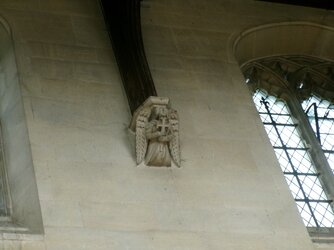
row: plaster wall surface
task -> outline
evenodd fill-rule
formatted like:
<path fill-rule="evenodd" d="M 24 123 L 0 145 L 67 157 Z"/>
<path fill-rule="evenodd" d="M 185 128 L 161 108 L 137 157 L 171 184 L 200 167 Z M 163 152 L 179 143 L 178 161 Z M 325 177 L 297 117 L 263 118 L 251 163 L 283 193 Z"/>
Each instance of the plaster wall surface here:
<path fill-rule="evenodd" d="M 243 29 L 265 23 L 292 20 L 320 21 L 330 24 L 334 16 L 326 12 L 251 1 L 147 0 L 142 1 L 142 24 L 145 49 L 159 95 L 171 97 L 172 106 L 179 111 L 181 131 L 182 169 L 156 168 L 136 168 L 133 146 L 126 130 L 131 117 L 115 60 L 97 1 L 93 0 L 0 0 L 0 13 L 8 22 L 12 30 L 19 78 L 28 128 L 45 232 L 44 240 L 0 241 L 0 249 L 43 250 L 108 250 L 112 249 L 157 250 L 183 249 L 200 250 L 240 249 L 306 250 L 314 248 L 299 215 L 252 102 L 232 49 L 232 42 Z"/>

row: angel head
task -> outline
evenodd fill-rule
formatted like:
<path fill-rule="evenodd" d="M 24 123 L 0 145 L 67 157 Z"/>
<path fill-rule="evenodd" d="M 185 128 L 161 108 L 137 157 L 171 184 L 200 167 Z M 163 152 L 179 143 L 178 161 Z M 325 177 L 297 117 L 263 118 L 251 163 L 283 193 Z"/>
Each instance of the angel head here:
<path fill-rule="evenodd" d="M 157 119 L 161 117 L 167 117 L 168 113 L 168 110 L 166 106 L 160 105 L 156 105 L 153 107 L 153 111 L 151 115 L 151 119 Z"/>

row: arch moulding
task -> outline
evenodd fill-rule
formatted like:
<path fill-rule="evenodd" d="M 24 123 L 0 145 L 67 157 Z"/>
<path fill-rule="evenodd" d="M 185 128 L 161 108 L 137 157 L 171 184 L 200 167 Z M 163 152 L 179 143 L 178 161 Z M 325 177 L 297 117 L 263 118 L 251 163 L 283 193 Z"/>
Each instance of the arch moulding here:
<path fill-rule="evenodd" d="M 284 22 L 267 24 L 251 28 L 240 32 L 232 42 L 230 52 L 239 64 L 241 66 L 251 60 L 263 58 L 271 56 L 288 55 L 301 55 L 317 57 L 332 61 L 334 61 L 334 52 L 332 49 L 332 45 L 334 42 L 334 27 L 327 26 L 316 23 L 306 22 L 299 21 L 301 22 Z"/>

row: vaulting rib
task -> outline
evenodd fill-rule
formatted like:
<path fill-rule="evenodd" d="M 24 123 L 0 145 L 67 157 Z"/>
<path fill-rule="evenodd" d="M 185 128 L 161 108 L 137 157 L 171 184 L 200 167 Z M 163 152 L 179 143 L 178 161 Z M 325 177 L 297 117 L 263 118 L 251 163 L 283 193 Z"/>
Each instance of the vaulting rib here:
<path fill-rule="evenodd" d="M 150 96 L 155 96 L 157 95 L 145 54 L 142 38 L 140 16 L 140 0 L 100 0 L 104 16 L 112 43 L 113 48 L 120 72 L 130 108 L 132 113 Z"/>

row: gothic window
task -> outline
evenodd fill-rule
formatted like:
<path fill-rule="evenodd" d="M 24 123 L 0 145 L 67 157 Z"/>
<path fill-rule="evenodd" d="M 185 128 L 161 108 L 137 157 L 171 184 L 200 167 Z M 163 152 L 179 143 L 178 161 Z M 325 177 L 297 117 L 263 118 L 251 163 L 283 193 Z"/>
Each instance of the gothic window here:
<path fill-rule="evenodd" d="M 309 149 L 302 139 L 298 129 L 298 124 L 294 121 L 286 104 L 283 100 L 279 100 L 273 96 L 268 96 L 263 90 L 257 90 L 254 94 L 253 99 L 270 140 L 285 177 L 303 220 L 305 225 L 309 227 L 334 227 L 334 215 L 330 206 L 331 200 L 328 199 L 320 182 L 318 173 L 315 168 L 308 151 Z"/>
<path fill-rule="evenodd" d="M 309 228 L 334 228 L 334 213 L 333 207 L 334 187 L 334 106 L 333 102 L 334 98 L 334 63 L 328 62 L 315 58 L 292 56 L 280 56 L 256 60 L 243 65 L 242 69 L 249 87 L 253 94 L 253 99 L 288 184 L 304 223 Z"/>

